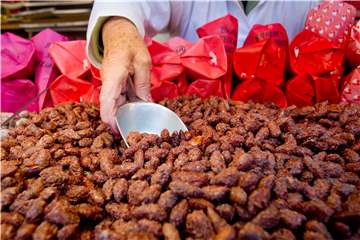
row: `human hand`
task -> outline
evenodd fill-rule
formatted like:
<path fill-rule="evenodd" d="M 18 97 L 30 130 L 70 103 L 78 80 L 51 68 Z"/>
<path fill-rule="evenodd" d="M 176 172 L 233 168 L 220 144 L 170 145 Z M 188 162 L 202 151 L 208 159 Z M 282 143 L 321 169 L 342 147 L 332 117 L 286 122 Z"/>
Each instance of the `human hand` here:
<path fill-rule="evenodd" d="M 134 83 L 134 89 L 137 97 L 145 101 L 150 101 L 150 75 L 151 59 L 146 46 L 145 42 L 132 22 L 124 18 L 118 17 L 114 17 L 105 23 L 102 33 L 104 48 L 104 58 L 102 63 L 101 72 L 102 86 L 100 96 L 100 114 L 103 121 L 109 124 L 116 131 L 115 119 L 117 108 L 126 102 L 126 94 L 128 90 L 128 79 L 133 77 Z"/>

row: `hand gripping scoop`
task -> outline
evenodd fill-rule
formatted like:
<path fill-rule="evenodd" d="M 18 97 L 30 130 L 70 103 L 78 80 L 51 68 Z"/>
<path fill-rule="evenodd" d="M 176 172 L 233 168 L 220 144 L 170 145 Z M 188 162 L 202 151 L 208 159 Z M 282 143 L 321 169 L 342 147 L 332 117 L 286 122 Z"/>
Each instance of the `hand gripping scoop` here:
<path fill-rule="evenodd" d="M 129 99 L 134 101 L 125 104 L 120 107 L 119 108 L 116 115 L 116 121 L 118 129 L 127 146 L 129 146 L 127 142 L 127 138 L 130 132 L 137 131 L 137 132 L 153 134 L 159 135 L 163 129 L 167 129 L 171 133 L 175 131 L 189 131 L 185 125 L 179 117 L 174 112 L 167 108 L 159 104 L 149 102 L 145 102 L 137 98 L 132 98 L 128 96 Z M 130 90 L 134 92 L 132 82 L 129 78 L 129 86 Z"/>

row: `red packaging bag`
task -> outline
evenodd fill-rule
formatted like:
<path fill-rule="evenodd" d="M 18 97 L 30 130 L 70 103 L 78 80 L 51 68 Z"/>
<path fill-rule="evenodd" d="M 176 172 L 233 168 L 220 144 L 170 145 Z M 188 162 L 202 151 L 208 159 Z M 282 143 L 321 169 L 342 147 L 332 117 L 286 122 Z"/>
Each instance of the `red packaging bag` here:
<path fill-rule="evenodd" d="M 91 75 L 91 81 L 90 79 L 91 83 L 92 83 L 96 86 L 100 86 L 102 84 L 101 79 L 99 68 L 98 70 L 95 66 L 91 65 L 90 67 Z"/>
<path fill-rule="evenodd" d="M 176 82 L 178 89 L 179 94 L 182 95 L 186 94 L 188 87 L 188 81 L 185 73 L 182 73 L 179 77 L 178 76 L 174 82 Z"/>
<path fill-rule="evenodd" d="M 197 29 L 197 34 L 198 32 L 199 37 L 203 37 L 211 35 L 217 35 L 221 37 L 224 43 L 225 50 L 227 54 L 227 70 L 226 74 L 222 78 L 222 83 L 223 93 L 226 98 L 229 99 L 231 95 L 233 66 L 232 65 L 233 53 L 237 47 L 238 33 L 238 22 L 236 18 L 229 14 L 225 16 L 214 20 L 204 25 Z"/>
<path fill-rule="evenodd" d="M 1 81 L 1 112 L 15 112 L 21 108 L 33 98 L 37 95 L 36 87 L 34 83 L 27 79 L 13 79 L 10 81 Z M 36 101 L 34 101 L 25 109 L 28 111 L 35 112 L 39 109 Z"/>
<path fill-rule="evenodd" d="M 203 37 L 182 55 L 181 58 L 182 63 L 186 70 L 189 76 L 193 79 L 217 79 L 221 77 L 226 73 L 227 69 L 227 59 L 223 41 L 218 35 L 212 35 L 207 37 Z"/>
<path fill-rule="evenodd" d="M 90 69 L 90 63 L 87 58 L 86 53 L 86 40 L 76 40 L 74 41 L 56 42 L 51 45 L 48 50 L 50 55 L 62 74 L 66 75 L 72 78 L 81 78 L 82 76 L 87 74 Z"/>
<path fill-rule="evenodd" d="M 285 47 L 287 48 L 289 43 L 287 34 L 286 30 L 281 24 L 277 23 L 273 23 L 273 24 L 264 25 L 258 24 L 253 25 L 244 43 L 244 46 L 249 45 L 260 42 L 265 40 L 272 39 L 280 46 Z"/>
<path fill-rule="evenodd" d="M 48 49 L 51 43 L 59 41 L 67 41 L 68 38 L 50 29 L 44 29 L 44 30 L 35 35 L 32 39 L 36 50 L 35 77 L 35 82 L 37 89 L 38 94 L 45 90 L 58 75 L 60 74 L 55 65 L 48 52 Z M 47 93 L 40 96 L 38 100 L 39 110 L 40 110 L 46 107 L 51 107 L 52 103 L 51 98 L 48 93 Z"/>
<path fill-rule="evenodd" d="M 339 75 L 326 75 L 318 76 L 306 74 L 302 74 L 295 77 L 289 81 L 286 87 L 286 93 L 289 104 L 293 104 L 299 106 L 306 106 L 325 101 L 332 103 L 337 103 L 339 100 L 339 92 L 338 88 L 339 84 Z"/>
<path fill-rule="evenodd" d="M 304 30 L 295 36 L 293 40 L 290 45 L 289 51 L 291 68 L 293 72 L 299 75 L 306 73 L 314 75 L 329 74 L 331 71 L 334 74 L 338 74 L 343 72 L 344 62 L 344 51 L 339 47 L 335 44 L 330 42 L 326 39 L 310 31 Z"/>
<path fill-rule="evenodd" d="M 344 47 L 347 43 L 349 38 L 349 33 L 351 28 L 354 23 L 356 14 L 356 9 L 352 5 L 339 1 L 324 1 L 314 8 L 309 11 L 307 17 L 305 24 L 305 29 L 317 34 L 325 38 L 340 47 Z"/>
<path fill-rule="evenodd" d="M 99 98 L 100 96 L 101 86 L 92 85 L 89 91 L 82 96 L 81 100 L 86 101 L 84 102 L 89 102 L 93 103 L 97 106 L 101 105 L 100 104 Z"/>
<path fill-rule="evenodd" d="M 309 75 L 305 74 L 303 75 L 299 75 L 288 81 L 286 88 L 286 94 L 288 105 L 295 105 L 299 107 L 307 106 L 312 105 L 315 103 L 315 91 L 312 78 Z"/>
<path fill-rule="evenodd" d="M 196 30 L 198 35 L 200 38 L 205 37 L 211 35 L 217 35 L 221 37 L 224 43 L 224 45 L 226 53 L 231 53 L 235 51 L 237 45 L 238 29 L 238 23 L 237 18 L 233 16 L 230 14 L 226 15 L 226 16 L 219 18 L 207 23 Z"/>
<path fill-rule="evenodd" d="M 239 100 L 245 102 L 251 100 L 255 102 L 262 103 L 272 102 L 281 107 L 286 107 L 287 105 L 286 97 L 285 96 L 281 89 L 272 83 L 258 78 L 251 78 L 239 84 L 235 89 L 232 96 L 232 100 Z"/>
<path fill-rule="evenodd" d="M 351 30 L 349 43 L 347 47 L 346 55 L 347 61 L 351 68 L 354 68 L 360 65 L 360 21 L 358 21 L 356 25 L 353 26 Z"/>
<path fill-rule="evenodd" d="M 151 87 L 151 93 L 152 99 L 156 102 L 162 101 L 163 99 L 168 98 L 170 99 L 173 98 L 177 97 L 179 95 L 178 90 L 178 88 L 176 84 L 172 82 L 166 81 L 165 81 L 160 84 L 156 86 Z"/>
<path fill-rule="evenodd" d="M 278 86 L 282 84 L 284 80 L 286 61 L 286 52 L 285 48 L 281 47 L 276 44 L 274 40 L 270 39 L 248 45 L 238 49 L 234 52 L 234 56 L 233 61 L 235 73 L 237 74 L 238 78 L 242 80 L 246 80 L 250 78 L 259 78 Z"/>
<path fill-rule="evenodd" d="M 174 38 L 170 38 L 167 42 L 166 40 L 165 45 L 169 47 L 170 49 L 174 51 L 180 56 L 184 54 L 189 48 L 193 46 L 193 43 L 186 40 L 180 37 L 172 37 Z"/>
<path fill-rule="evenodd" d="M 86 99 L 89 99 L 88 94 L 94 90 L 94 85 L 87 81 L 78 78 L 74 78 L 64 75 L 60 75 L 52 84 L 50 88 L 50 93 L 52 98 L 55 105 L 65 102 L 80 102 Z"/>
<path fill-rule="evenodd" d="M 360 104 L 360 66 L 359 66 L 355 69 L 349 74 L 344 78 L 341 93 L 341 102 L 351 103 L 355 103 Z"/>
<path fill-rule="evenodd" d="M 187 90 L 187 95 L 195 95 L 202 98 L 203 99 L 210 96 L 214 96 L 223 97 L 223 93 L 222 89 L 221 80 L 217 79 L 197 79 L 189 85 L 188 92 Z"/>
<path fill-rule="evenodd" d="M 147 47 L 151 56 L 152 61 L 151 78 L 151 82 L 153 86 L 158 86 L 164 81 L 169 81 L 173 80 L 177 77 L 183 72 L 184 68 L 181 63 L 180 58 L 177 53 L 172 50 L 167 46 L 163 44 L 156 41 L 152 40 L 151 44 Z"/>
<path fill-rule="evenodd" d="M 1 80 L 26 78 L 32 76 L 35 59 L 35 48 L 34 44 L 30 41 L 8 32 L 1 34 Z"/>
<path fill-rule="evenodd" d="M 314 84 L 316 96 L 316 101 L 317 103 L 325 101 L 329 101 L 331 103 L 338 103 L 339 99 L 339 75 L 335 74 L 335 75 L 316 76 L 312 76 L 312 77 Z"/>

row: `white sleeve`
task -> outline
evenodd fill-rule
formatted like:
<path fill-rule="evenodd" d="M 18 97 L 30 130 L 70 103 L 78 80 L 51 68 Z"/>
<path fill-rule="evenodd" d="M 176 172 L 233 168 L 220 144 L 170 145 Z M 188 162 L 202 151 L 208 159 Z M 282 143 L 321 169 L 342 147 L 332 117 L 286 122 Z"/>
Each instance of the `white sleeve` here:
<path fill-rule="evenodd" d="M 152 36 L 160 32 L 167 30 L 170 20 L 171 12 L 170 1 L 119 1 L 99 0 L 95 0 L 94 3 L 89 21 L 87 31 L 87 54 L 92 64 L 98 67 L 100 67 L 102 59 L 102 55 L 99 49 L 99 41 L 101 38 L 101 31 L 103 23 L 110 17 L 117 16 L 127 18 L 135 25 L 142 36 L 147 35 Z"/>

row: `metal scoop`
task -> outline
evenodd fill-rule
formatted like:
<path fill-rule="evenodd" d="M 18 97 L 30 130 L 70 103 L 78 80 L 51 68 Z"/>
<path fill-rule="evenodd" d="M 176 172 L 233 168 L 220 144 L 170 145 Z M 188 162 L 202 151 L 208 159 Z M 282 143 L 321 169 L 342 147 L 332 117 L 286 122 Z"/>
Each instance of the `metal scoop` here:
<path fill-rule="evenodd" d="M 116 116 L 116 121 L 118 129 L 123 139 L 128 147 L 127 138 L 129 133 L 133 131 L 144 133 L 155 134 L 159 135 L 163 129 L 167 129 L 171 133 L 175 131 L 189 131 L 185 125 L 179 117 L 174 112 L 167 108 L 159 104 L 149 102 L 145 102 L 136 97 L 137 98 L 127 96 L 134 102 L 127 103 L 121 106 L 118 110 Z M 129 79 L 129 86 L 130 90 L 134 93 L 133 83 L 131 79 Z"/>

